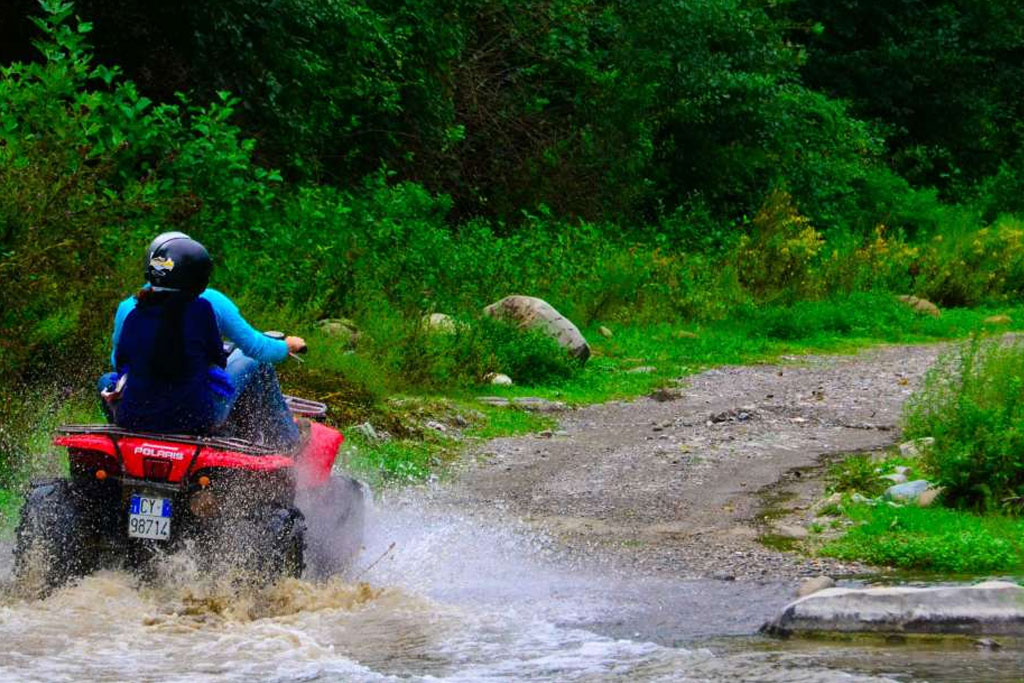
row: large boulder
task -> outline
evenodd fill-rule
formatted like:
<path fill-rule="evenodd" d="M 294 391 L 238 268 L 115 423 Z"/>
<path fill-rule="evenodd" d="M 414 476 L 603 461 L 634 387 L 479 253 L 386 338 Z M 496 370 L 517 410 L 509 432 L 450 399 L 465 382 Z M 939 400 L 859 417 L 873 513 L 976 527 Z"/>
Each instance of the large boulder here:
<path fill-rule="evenodd" d="M 555 340 L 581 362 L 585 362 L 590 356 L 590 348 L 586 340 L 576 326 L 545 301 L 539 298 L 519 295 L 512 295 L 504 298 L 484 308 L 484 314 L 490 317 L 515 323 L 524 328 L 539 329 Z"/>
<path fill-rule="evenodd" d="M 819 591 L 790 603 L 776 619 L 764 625 L 761 630 L 777 635 L 829 632 L 845 633 L 862 632 L 886 634 L 900 633 L 1024 636 L 1024 588 L 1014 583 L 1002 581 L 991 581 L 971 586 L 943 586 L 923 588 L 905 587 L 888 587 L 863 589 L 831 588 Z"/>

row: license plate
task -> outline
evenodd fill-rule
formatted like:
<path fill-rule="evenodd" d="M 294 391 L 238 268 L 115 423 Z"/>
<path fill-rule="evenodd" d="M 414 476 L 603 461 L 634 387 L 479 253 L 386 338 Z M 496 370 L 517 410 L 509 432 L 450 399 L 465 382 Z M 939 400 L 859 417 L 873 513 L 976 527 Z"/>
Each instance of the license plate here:
<path fill-rule="evenodd" d="M 133 494 L 130 500 L 128 528 L 128 537 L 161 540 L 168 540 L 170 536 L 172 508 L 170 499 Z"/>

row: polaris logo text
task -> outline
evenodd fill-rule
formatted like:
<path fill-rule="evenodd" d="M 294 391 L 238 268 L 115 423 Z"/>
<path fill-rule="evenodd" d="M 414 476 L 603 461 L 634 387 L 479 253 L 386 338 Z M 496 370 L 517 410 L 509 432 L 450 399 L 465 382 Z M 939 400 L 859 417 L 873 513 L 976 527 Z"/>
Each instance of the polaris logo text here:
<path fill-rule="evenodd" d="M 165 458 L 176 460 L 182 460 L 184 457 L 184 453 L 177 450 L 170 450 L 164 447 L 151 444 L 143 444 L 133 449 L 135 454 L 145 456 Z"/>

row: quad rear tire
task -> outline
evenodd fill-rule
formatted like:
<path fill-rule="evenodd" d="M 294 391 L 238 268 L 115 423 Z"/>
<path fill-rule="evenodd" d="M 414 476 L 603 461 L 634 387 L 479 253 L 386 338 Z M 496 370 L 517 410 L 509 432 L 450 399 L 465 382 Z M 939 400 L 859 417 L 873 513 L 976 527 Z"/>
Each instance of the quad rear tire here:
<path fill-rule="evenodd" d="M 20 514 L 20 520 L 16 531 L 15 558 L 15 575 L 19 581 L 32 586 L 44 594 L 74 579 L 87 574 L 95 568 L 88 541 L 90 526 L 86 508 L 88 503 L 75 489 L 71 481 L 64 479 L 56 479 L 34 485 L 28 493 Z"/>

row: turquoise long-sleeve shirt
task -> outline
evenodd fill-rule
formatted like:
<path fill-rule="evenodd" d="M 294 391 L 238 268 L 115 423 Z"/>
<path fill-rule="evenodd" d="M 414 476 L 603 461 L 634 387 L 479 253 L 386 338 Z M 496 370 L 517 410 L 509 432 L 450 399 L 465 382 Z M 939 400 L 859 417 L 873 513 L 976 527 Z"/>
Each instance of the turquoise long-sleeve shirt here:
<path fill-rule="evenodd" d="M 200 296 L 212 305 L 220 333 L 231 341 L 247 356 L 259 362 L 278 363 L 288 357 L 288 347 L 284 341 L 270 338 L 253 328 L 241 315 L 237 307 L 228 297 L 216 290 L 207 288 Z M 116 369 L 116 363 L 114 355 L 125 320 L 136 305 L 136 300 L 133 296 L 125 299 L 119 304 L 115 317 L 112 341 L 111 364 Z"/>

